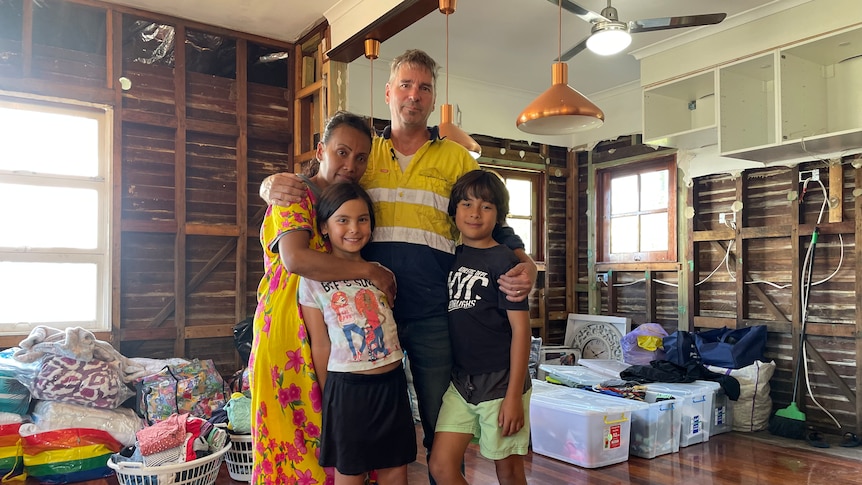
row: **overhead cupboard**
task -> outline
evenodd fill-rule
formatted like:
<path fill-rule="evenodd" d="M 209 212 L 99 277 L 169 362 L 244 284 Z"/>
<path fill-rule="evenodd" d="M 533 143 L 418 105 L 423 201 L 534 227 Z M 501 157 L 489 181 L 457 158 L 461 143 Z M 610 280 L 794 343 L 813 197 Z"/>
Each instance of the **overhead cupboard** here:
<path fill-rule="evenodd" d="M 644 139 L 646 143 L 688 149 L 697 149 L 716 144 L 721 156 L 764 162 L 785 162 L 862 153 L 862 28 L 858 26 L 759 53 L 703 71 L 644 88 Z"/>

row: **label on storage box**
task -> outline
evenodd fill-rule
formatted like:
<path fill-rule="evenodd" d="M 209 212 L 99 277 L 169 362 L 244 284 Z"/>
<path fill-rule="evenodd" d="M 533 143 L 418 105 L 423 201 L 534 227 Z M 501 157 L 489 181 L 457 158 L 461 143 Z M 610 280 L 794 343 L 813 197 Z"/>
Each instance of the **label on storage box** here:
<path fill-rule="evenodd" d="M 722 406 L 715 409 L 715 421 L 714 425 L 718 427 L 725 424 L 725 408 L 726 407 Z"/>
<path fill-rule="evenodd" d="M 605 450 L 618 448 L 621 446 L 621 425 L 617 424 L 609 427 L 605 428 L 604 448 Z"/>
<path fill-rule="evenodd" d="M 695 435 L 701 432 L 701 427 L 700 416 L 698 415 L 694 415 L 691 419 L 691 426 L 689 435 Z"/>

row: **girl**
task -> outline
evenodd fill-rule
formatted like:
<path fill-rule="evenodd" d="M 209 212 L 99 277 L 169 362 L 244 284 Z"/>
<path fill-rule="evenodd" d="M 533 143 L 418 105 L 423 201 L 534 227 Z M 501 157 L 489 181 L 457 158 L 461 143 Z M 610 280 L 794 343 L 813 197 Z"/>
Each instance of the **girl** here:
<path fill-rule="evenodd" d="M 346 261 L 338 265 L 332 265 L 325 240 L 319 232 L 316 217 L 317 198 L 324 188 L 342 182 L 355 182 L 364 174 L 372 141 L 372 136 L 366 119 L 346 112 L 338 112 L 328 122 L 316 152 L 319 168 L 316 174 L 302 178 L 308 188 L 300 201 L 287 207 L 269 206 L 261 230 L 261 241 L 264 251 L 265 272 L 258 289 L 258 306 L 255 313 L 252 352 L 249 360 L 252 407 L 253 462 L 251 483 L 257 485 L 267 483 L 331 483 L 332 479 L 318 463 L 321 420 L 321 396 L 306 329 L 297 301 L 299 275 L 327 281 L 348 278 L 368 279 L 383 288 L 392 283 L 391 273 L 378 265 L 360 261 Z"/>
<path fill-rule="evenodd" d="M 367 472 L 376 469 L 379 482 L 385 484 L 407 484 L 407 465 L 416 459 L 416 437 L 408 398 L 406 377 L 401 366 L 403 355 L 391 309 L 383 292 L 367 279 L 331 281 L 302 278 L 299 287 L 299 301 L 308 327 L 314 365 L 323 389 L 323 425 L 320 464 L 325 467 L 335 467 L 335 485 L 362 485 Z M 363 262 L 360 250 L 370 241 L 375 222 L 370 196 L 357 184 L 340 184 L 327 188 L 321 196 L 317 217 L 321 232 L 331 245 L 333 255 L 347 262 Z M 350 304 L 366 325 L 366 332 L 380 336 L 374 347 L 366 345 L 367 353 L 362 353 L 357 359 L 339 322 L 339 309 L 332 305 L 332 294 L 344 292 Z M 374 299 L 384 305 L 373 304 Z"/>

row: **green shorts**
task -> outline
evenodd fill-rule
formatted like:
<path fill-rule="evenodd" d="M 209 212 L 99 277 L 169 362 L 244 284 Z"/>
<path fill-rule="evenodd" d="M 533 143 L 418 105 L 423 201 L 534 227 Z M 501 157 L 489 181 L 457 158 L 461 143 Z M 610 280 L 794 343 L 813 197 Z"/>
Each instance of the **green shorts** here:
<path fill-rule="evenodd" d="M 485 457 L 492 460 L 498 460 L 506 458 L 512 455 L 527 455 L 530 441 L 529 405 L 531 389 L 522 395 L 522 401 L 524 408 L 525 423 L 521 430 L 510 436 L 502 436 L 498 424 L 499 412 L 503 398 L 483 402 L 476 405 L 467 402 L 450 382 L 449 387 L 443 397 L 443 403 L 438 417 L 435 431 L 468 434 L 473 436 L 472 443 L 479 443 L 480 453 Z"/>

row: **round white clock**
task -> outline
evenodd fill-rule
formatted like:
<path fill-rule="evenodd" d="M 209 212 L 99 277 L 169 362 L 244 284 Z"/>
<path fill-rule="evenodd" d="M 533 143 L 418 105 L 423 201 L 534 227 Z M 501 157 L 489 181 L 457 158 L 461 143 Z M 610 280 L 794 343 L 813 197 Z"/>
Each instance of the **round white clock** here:
<path fill-rule="evenodd" d="M 622 360 L 623 356 L 620 342 L 622 335 L 615 324 L 607 322 L 576 322 L 573 331 L 572 347 L 580 350 L 582 359 L 599 359 Z"/>

